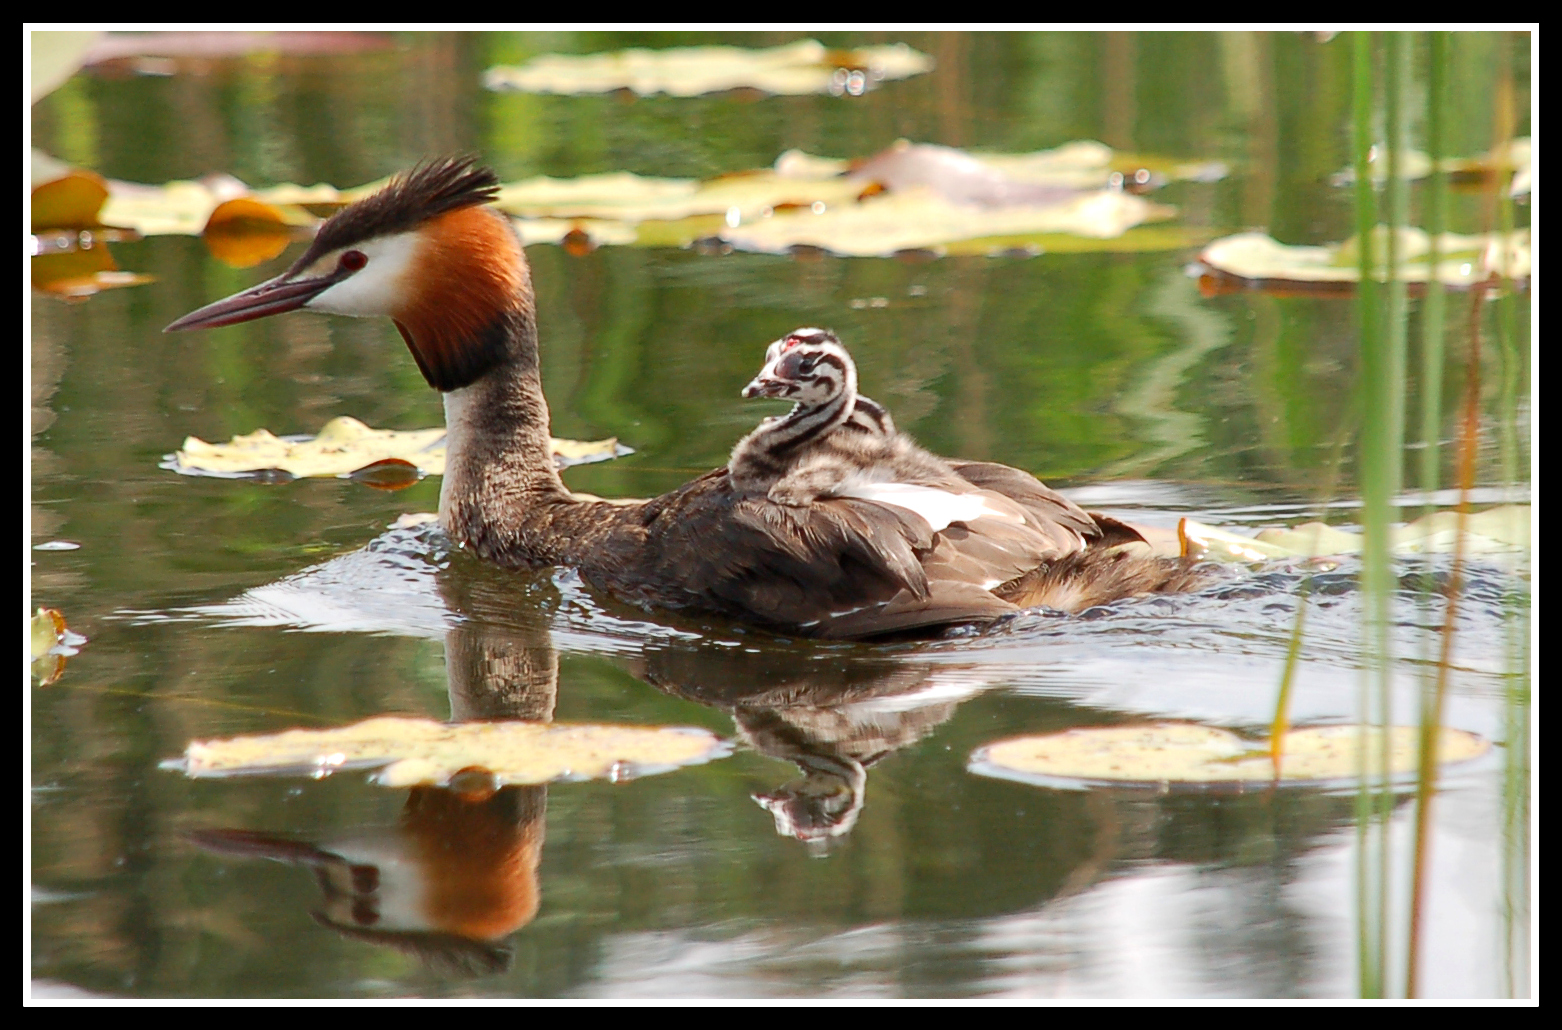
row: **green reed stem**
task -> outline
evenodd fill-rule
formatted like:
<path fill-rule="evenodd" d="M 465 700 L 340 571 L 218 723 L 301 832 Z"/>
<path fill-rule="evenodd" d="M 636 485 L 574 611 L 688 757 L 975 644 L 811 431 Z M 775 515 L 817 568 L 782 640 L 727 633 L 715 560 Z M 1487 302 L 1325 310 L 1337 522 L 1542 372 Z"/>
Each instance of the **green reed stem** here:
<path fill-rule="evenodd" d="M 1358 454 L 1358 473 L 1363 489 L 1364 546 L 1362 580 L 1366 618 L 1365 645 L 1368 680 L 1377 678 L 1386 621 L 1385 573 L 1387 568 L 1386 501 L 1381 453 L 1387 433 L 1382 408 L 1386 355 L 1382 344 L 1377 294 L 1374 232 L 1377 216 L 1371 165 L 1373 97 L 1373 38 L 1370 32 L 1354 33 L 1353 90 L 1353 157 L 1359 281 L 1357 311 L 1361 368 L 1363 433 Z M 1358 754 L 1362 756 L 1356 805 L 1357 861 L 1358 990 L 1362 997 L 1383 996 L 1383 923 L 1379 899 L 1384 892 L 1370 853 L 1381 844 L 1381 835 L 1374 832 L 1374 806 L 1366 760 L 1369 737 L 1369 687 L 1363 683 Z"/>
<path fill-rule="evenodd" d="M 1270 734 L 1270 754 L 1276 780 L 1278 780 L 1284 752 L 1283 738 L 1289 727 L 1289 706 L 1304 633 L 1303 629 L 1312 583 L 1312 576 L 1305 576 L 1298 590 L 1296 618 L 1288 645 L 1286 661 L 1282 672 Z M 1352 411 L 1346 414 L 1335 435 L 1327 465 L 1328 475 L 1318 499 L 1324 511 L 1323 519 L 1327 521 L 1328 503 L 1335 498 L 1346 445 L 1353 437 L 1356 427 L 1356 414 Z M 1315 553 L 1318 549 L 1316 540 L 1309 550 Z"/>
<path fill-rule="evenodd" d="M 1425 495 L 1422 514 L 1429 514 L 1434 508 L 1432 495 L 1440 487 L 1440 446 L 1444 353 L 1443 340 L 1446 292 L 1438 274 L 1441 258 L 1441 237 L 1446 228 L 1447 206 L 1447 175 L 1441 164 L 1444 156 L 1445 117 L 1447 112 L 1448 32 L 1432 32 L 1430 36 L 1427 109 L 1427 154 L 1432 163 L 1432 171 L 1426 186 L 1426 230 L 1430 239 L 1429 265 L 1430 273 L 1422 308 L 1420 438 L 1423 447 L 1420 457 L 1420 485 Z"/>

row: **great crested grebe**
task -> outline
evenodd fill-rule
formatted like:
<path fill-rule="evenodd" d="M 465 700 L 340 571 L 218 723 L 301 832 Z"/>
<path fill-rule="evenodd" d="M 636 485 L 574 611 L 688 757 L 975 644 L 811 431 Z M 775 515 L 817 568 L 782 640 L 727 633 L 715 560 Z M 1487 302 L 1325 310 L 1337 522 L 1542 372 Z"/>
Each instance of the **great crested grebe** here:
<path fill-rule="evenodd" d="M 1023 471 L 987 462 L 949 462 L 950 479 L 940 488 L 887 481 L 860 483 L 847 495 L 802 506 L 778 504 L 763 495 L 735 489 L 727 468 L 718 468 L 661 497 L 630 503 L 578 498 L 565 487 L 551 459 L 548 410 L 541 387 L 534 295 L 522 244 L 506 218 L 485 206 L 498 196 L 498 176 L 468 158 L 446 158 L 418 166 L 326 220 L 306 252 L 284 274 L 177 319 L 167 331 L 225 326 L 297 309 L 393 319 L 427 382 L 445 395 L 447 461 L 438 518 L 452 541 L 486 561 L 509 567 L 572 566 L 591 585 L 642 607 L 720 614 L 792 634 L 837 638 L 864 637 L 995 618 L 1033 604 L 1073 611 L 1130 595 L 1188 589 L 1200 580 L 1185 561 L 1128 553 L 1112 546 L 1140 538 L 1122 523 L 1088 514 Z"/>
<path fill-rule="evenodd" d="M 833 332 L 803 327 L 770 344 L 763 369 L 743 390 L 744 397 L 773 397 L 795 400 L 794 408 L 784 416 L 766 419 L 734 448 L 727 468 L 735 489 L 763 493 L 776 503 L 804 507 L 823 497 L 852 496 L 857 486 L 894 483 L 958 491 L 967 487 L 946 462 L 917 446 L 910 438 L 896 430 L 887 410 L 857 392 L 856 365 Z"/>

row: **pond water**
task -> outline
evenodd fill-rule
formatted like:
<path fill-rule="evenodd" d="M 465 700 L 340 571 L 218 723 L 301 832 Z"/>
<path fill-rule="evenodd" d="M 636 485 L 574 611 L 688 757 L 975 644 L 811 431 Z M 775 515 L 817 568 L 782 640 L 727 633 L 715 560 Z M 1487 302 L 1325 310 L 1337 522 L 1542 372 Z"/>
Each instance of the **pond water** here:
<path fill-rule="evenodd" d="M 1029 612 L 990 629 L 920 643 L 820 644 L 625 609 L 563 571 L 524 575 L 481 567 L 425 529 L 388 529 L 401 514 L 436 509 L 439 478 L 391 493 L 332 478 L 269 484 L 177 476 L 158 465 L 187 436 L 313 432 L 340 414 L 386 429 L 439 426 L 443 414 L 389 321 L 293 315 L 207 332 L 162 336 L 173 318 L 281 268 L 227 269 L 194 237 L 160 236 L 114 248 L 120 265 L 158 278 L 72 305 L 33 297 L 31 540 L 81 546 L 32 552 L 31 604 L 57 607 L 88 641 L 55 682 L 31 687 L 31 963 L 38 993 L 146 997 L 1341 997 L 1357 993 L 1354 793 L 1302 787 L 1237 794 L 1048 789 L 968 772 L 974 749 L 1015 734 L 1176 718 L 1262 735 L 1272 716 L 1303 575 L 1294 565 L 1234 566 L 1200 594 L 1126 602 L 1076 616 Z M 1195 251 L 846 260 L 606 246 L 583 256 L 530 247 L 555 435 L 620 438 L 634 455 L 565 472 L 573 490 L 647 497 L 724 462 L 733 443 L 774 407 L 738 398 L 770 340 L 799 325 L 833 326 L 857 357 L 863 388 L 932 451 L 1024 467 L 1093 510 L 1165 528 L 1184 516 L 1234 529 L 1355 520 L 1353 469 L 1337 457 L 1351 423 L 1357 346 L 1350 300 L 1241 293 L 1204 298 L 1184 270 Z M 481 70 L 541 53 L 711 41 L 694 33 L 372 36 L 354 53 L 161 58 L 82 72 L 33 109 L 33 145 L 113 178 L 152 183 L 222 171 L 254 184 L 371 181 L 429 154 L 476 151 L 508 179 L 615 171 L 700 178 L 769 165 L 789 147 L 840 158 L 872 154 L 900 138 L 1015 154 L 1094 137 L 1119 149 L 1228 163 L 1225 179 L 1173 184 L 1155 195 L 1208 237 L 1260 226 L 1287 243 L 1335 242 L 1351 234 L 1350 194 L 1327 183 L 1348 161 L 1350 45 L 1302 34 L 827 35 L 828 45 L 904 40 L 937 59 L 936 71 L 855 97 L 572 97 L 485 93 Z M 734 742 L 729 758 L 626 782 L 567 782 L 486 793 L 387 789 L 352 771 L 325 778 L 193 780 L 159 766 L 197 739 L 352 722 L 381 713 L 702 726 Z M 1527 995 L 1528 908 L 1504 829 L 1502 748 L 1446 775 L 1436 812 L 1422 984 L 1438 997 Z M 1446 721 L 1502 744 L 1512 672 L 1527 665 L 1528 572 L 1506 560 L 1475 561 L 1459 618 Z M 1351 722 L 1359 714 L 1361 605 L 1348 561 L 1313 592 L 1291 710 L 1298 724 Z M 1527 346 L 1487 346 L 1479 501 L 1527 500 L 1529 457 Z M 1478 154 L 1492 143 L 1491 68 L 1504 36 L 1457 38 L 1450 152 Z M 1412 723 L 1442 622 L 1406 582 L 1395 608 L 1394 714 Z M 1458 401 L 1468 337 L 1452 295 L 1444 412 Z M 1412 807 L 1404 795 L 1390 822 L 1394 863 L 1408 865 Z M 1475 231 L 1481 196 L 1454 195 L 1454 229 Z M 1510 70 L 1528 112 L 1527 45 Z M 1403 929 L 1390 929 L 1390 965 L 1403 959 Z M 791 36 L 724 36 L 762 46 Z M 1449 570 L 1438 557 L 1400 571 Z"/>

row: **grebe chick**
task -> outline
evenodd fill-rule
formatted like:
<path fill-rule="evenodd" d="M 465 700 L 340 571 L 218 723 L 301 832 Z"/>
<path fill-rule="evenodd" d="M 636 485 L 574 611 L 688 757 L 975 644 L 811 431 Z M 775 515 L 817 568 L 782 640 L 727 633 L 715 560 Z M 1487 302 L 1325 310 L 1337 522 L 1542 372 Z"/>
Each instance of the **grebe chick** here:
<path fill-rule="evenodd" d="M 728 467 L 735 489 L 763 494 L 779 505 L 806 506 L 851 484 L 871 482 L 966 488 L 949 464 L 922 449 L 896 429 L 887 409 L 857 392 L 857 368 L 846 349 L 832 332 L 815 328 L 801 328 L 769 344 L 763 369 L 743 390 L 744 397 L 775 397 L 795 400 L 794 408 L 785 415 L 765 419 L 733 449 Z"/>

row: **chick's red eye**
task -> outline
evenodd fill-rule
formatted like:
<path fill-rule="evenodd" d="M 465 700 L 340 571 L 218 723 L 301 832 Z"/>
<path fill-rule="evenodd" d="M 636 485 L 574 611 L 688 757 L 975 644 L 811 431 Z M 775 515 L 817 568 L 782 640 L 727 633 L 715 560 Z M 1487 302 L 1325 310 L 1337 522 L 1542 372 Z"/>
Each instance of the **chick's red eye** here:
<path fill-rule="evenodd" d="M 339 265 L 346 270 L 355 272 L 363 268 L 367 263 L 367 256 L 360 251 L 350 250 L 345 252 L 340 256 Z"/>

